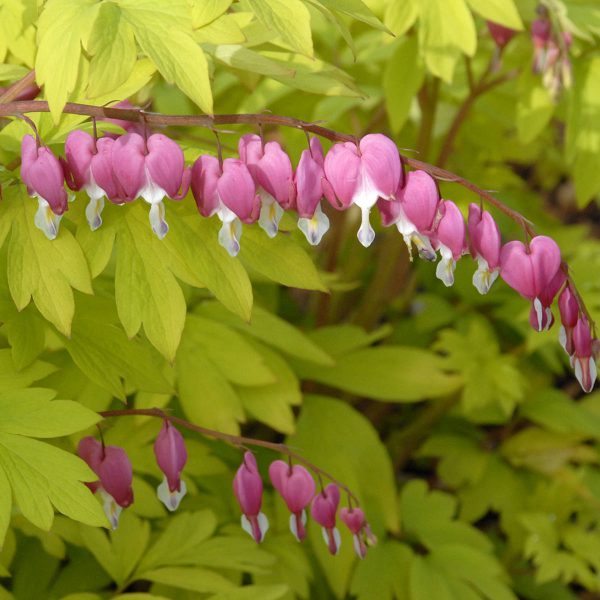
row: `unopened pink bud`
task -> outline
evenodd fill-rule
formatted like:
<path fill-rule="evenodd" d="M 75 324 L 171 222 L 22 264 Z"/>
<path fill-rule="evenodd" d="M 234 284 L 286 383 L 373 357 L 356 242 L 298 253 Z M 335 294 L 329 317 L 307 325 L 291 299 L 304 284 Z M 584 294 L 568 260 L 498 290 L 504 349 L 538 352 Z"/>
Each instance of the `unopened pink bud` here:
<path fill-rule="evenodd" d="M 177 509 L 181 500 L 187 491 L 186 484 L 180 478 L 181 473 L 187 461 L 187 453 L 184 440 L 181 434 L 166 418 L 154 445 L 154 451 L 158 466 L 164 474 L 164 480 L 159 486 L 157 492 L 159 498 L 168 509 L 172 511 Z"/>
<path fill-rule="evenodd" d="M 21 178 L 26 185 L 29 195 L 38 198 L 38 211 L 35 218 L 35 225 L 42 230 L 49 239 L 53 239 L 57 236 L 60 217 L 68 208 L 67 200 L 67 194 L 64 188 L 65 178 L 63 168 L 59 160 L 49 148 L 42 146 L 38 147 L 35 139 L 30 134 L 23 137 L 21 148 Z"/>
<path fill-rule="evenodd" d="M 597 370 L 595 360 L 595 342 L 587 318 L 581 314 L 573 330 L 573 344 L 574 352 L 572 357 L 572 361 L 576 376 L 583 390 L 587 393 L 591 392 L 594 386 L 597 375 Z"/>
<path fill-rule="evenodd" d="M 499 274 L 500 266 L 501 235 L 498 226 L 489 211 L 482 210 L 480 206 L 472 203 L 469 207 L 468 224 L 469 246 L 472 257 L 478 262 L 478 268 L 473 277 L 473 284 L 481 294 L 486 294 L 489 290 Z"/>
<path fill-rule="evenodd" d="M 279 492 L 291 513 L 290 518 L 290 529 L 298 541 L 302 541 L 306 536 L 306 508 L 310 503 L 315 493 L 315 483 L 310 473 L 302 465 L 289 465 L 281 460 L 276 460 L 269 466 L 269 475 L 274 488 Z"/>
<path fill-rule="evenodd" d="M 516 33 L 516 31 L 512 29 L 507 27 L 491 21 L 487 21 L 486 23 L 490 34 L 499 48 L 504 48 L 508 43 L 512 39 Z"/>
<path fill-rule="evenodd" d="M 263 487 L 262 480 L 259 473 L 255 457 L 251 452 L 247 451 L 244 455 L 244 459 L 242 464 L 237 471 L 233 481 L 233 490 L 243 514 L 241 518 L 242 528 L 254 538 L 256 542 L 261 542 L 264 538 L 269 526 L 267 518 L 261 511 Z"/>
<path fill-rule="evenodd" d="M 339 532 L 336 527 L 336 514 L 340 498 L 338 485 L 329 483 L 326 488 L 315 496 L 312 502 L 311 509 L 312 518 L 321 525 L 325 542 L 327 545 L 330 553 L 334 555 L 338 553 L 341 544 L 341 540 Z"/>
<path fill-rule="evenodd" d="M 454 283 L 454 272 L 457 262 L 466 250 L 466 229 L 464 219 L 460 210 L 453 201 L 443 200 L 440 203 L 440 214 L 442 215 L 433 238 L 433 245 L 435 249 L 440 251 L 441 258 L 436 270 L 436 276 L 448 287 Z"/>

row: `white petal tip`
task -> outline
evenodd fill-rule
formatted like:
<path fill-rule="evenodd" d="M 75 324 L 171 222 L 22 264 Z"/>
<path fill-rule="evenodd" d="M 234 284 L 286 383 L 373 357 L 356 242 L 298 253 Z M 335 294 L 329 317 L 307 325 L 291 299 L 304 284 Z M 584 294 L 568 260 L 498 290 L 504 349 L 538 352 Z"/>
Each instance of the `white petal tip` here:
<path fill-rule="evenodd" d="M 181 481 L 179 491 L 171 492 L 168 485 L 166 478 L 164 478 L 160 485 L 157 488 L 157 497 L 165 506 L 171 512 L 177 510 L 181 501 L 187 492 L 187 487 L 184 481 Z"/>
<path fill-rule="evenodd" d="M 48 202 L 38 197 L 38 208 L 35 215 L 34 222 L 37 228 L 41 230 L 49 240 L 54 240 L 58 236 L 60 221 L 63 215 L 57 215 L 53 213 Z"/>
<path fill-rule="evenodd" d="M 326 214 L 322 212 L 320 205 L 318 205 L 312 218 L 298 218 L 298 227 L 304 234 L 309 244 L 314 246 L 319 244 L 327 231 L 329 230 L 330 222 Z"/>

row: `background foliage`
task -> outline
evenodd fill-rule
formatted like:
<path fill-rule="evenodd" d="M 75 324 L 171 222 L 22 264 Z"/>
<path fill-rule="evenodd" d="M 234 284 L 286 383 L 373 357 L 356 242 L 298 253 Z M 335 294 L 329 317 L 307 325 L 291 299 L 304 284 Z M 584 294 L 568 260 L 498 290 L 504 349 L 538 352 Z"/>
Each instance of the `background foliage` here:
<path fill-rule="evenodd" d="M 89 232 L 81 199 L 70 206 L 57 241 L 50 242 L 33 225 L 34 204 L 18 181 L 19 143 L 29 126 L 17 119 L 2 121 L 0 132 L 0 321 L 0 556 L 1 598 L 285 600 L 340 598 L 418 600 L 566 600 L 600 593 L 600 393 L 581 399 L 554 331 L 537 335 L 527 325 L 528 305 L 499 281 L 490 295 L 481 298 L 469 283 L 474 266 L 467 257 L 458 265 L 456 286 L 443 290 L 429 264 L 410 264 L 399 235 L 380 231 L 375 245 L 366 251 L 355 240 L 357 214 L 330 213 L 332 229 L 319 249 L 309 251 L 290 216 L 282 224 L 287 233 L 270 240 L 255 226 L 245 227 L 240 258 L 232 260 L 216 242 L 216 222 L 199 218 L 192 200 L 167 206 L 171 230 L 163 242 L 152 236 L 142 205 L 106 207 L 102 229 Z M 600 318 L 600 245 L 596 239 L 600 138 L 600 9 L 594 0 L 545 0 L 555 25 L 572 33 L 573 85 L 554 99 L 531 69 L 533 49 L 528 31 L 537 3 L 525 0 L 147 0 L 0 0 L 0 84 L 8 85 L 34 68 L 52 113 L 31 115 L 45 142 L 58 150 L 73 127 L 89 128 L 83 117 L 60 114 L 66 100 L 103 104 L 127 98 L 149 110 L 177 114 L 269 111 L 319 122 L 348 133 L 384 132 L 425 160 L 448 167 L 497 194 L 558 240 L 593 316 Z M 150 448 L 161 423 L 144 418 L 124 418 L 103 424 L 107 443 L 122 445 L 133 459 L 135 502 L 110 534 L 99 504 L 81 483 L 94 476 L 73 453 L 76 441 L 101 419 L 96 411 L 125 404 L 137 407 L 167 407 L 201 425 L 287 442 L 354 488 L 381 542 L 359 564 L 345 533 L 340 557 L 330 558 L 315 526 L 302 547 L 288 535 L 285 505 L 269 491 L 265 502 L 274 526 L 259 548 L 240 529 L 230 484 L 240 453 L 221 444 L 188 435 L 189 464 L 184 474 L 190 492 L 176 515 L 166 515 L 153 490 L 160 477 Z M 191 162 L 201 152 L 215 152 L 214 137 L 206 129 L 170 129 Z M 484 18 L 520 31 L 504 52 L 500 63 Z M 266 130 L 297 159 L 306 142 L 300 131 Z M 441 183 L 442 193 L 464 206 L 474 198 L 456 185 Z M 226 154 L 234 154 L 239 130 L 221 134 Z M 521 231 L 497 214 L 505 236 L 521 238 Z M 482 91 L 477 85 L 490 63 L 495 84 Z M 261 469 L 274 457 L 258 452 Z"/>

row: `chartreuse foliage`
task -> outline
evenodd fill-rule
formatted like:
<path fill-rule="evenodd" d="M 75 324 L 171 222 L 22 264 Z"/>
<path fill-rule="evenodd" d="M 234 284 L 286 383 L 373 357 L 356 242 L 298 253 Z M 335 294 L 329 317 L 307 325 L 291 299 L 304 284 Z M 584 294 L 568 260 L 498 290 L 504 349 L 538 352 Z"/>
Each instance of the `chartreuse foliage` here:
<path fill-rule="evenodd" d="M 101 229 L 91 232 L 85 223 L 83 191 L 64 216 L 58 238 L 50 243 L 33 224 L 34 205 L 18 176 L 19 145 L 30 125 L 18 119 L 0 122 L 0 559 L 0 599 L 106 599 L 321 600 L 351 598 L 362 600 L 575 600 L 579 593 L 599 594 L 600 394 L 574 401 L 575 389 L 563 376 L 569 368 L 554 334 L 533 334 L 528 324 L 528 305 L 498 282 L 489 296 L 480 297 L 470 285 L 474 267 L 466 257 L 458 264 L 455 287 L 441 291 L 430 264 L 409 265 L 393 231 L 378 232 L 377 244 L 366 252 L 354 239 L 356 215 L 329 212 L 332 226 L 321 247 L 310 253 L 290 216 L 283 217 L 280 234 L 271 241 L 255 226 L 245 226 L 239 258 L 232 259 L 217 242 L 218 223 L 199 217 L 191 197 L 167 205 L 168 236 L 160 242 L 148 228 L 147 206 L 106 206 Z M 573 86 L 554 96 L 531 69 L 533 50 L 528 28 L 536 15 L 536 1 L 491 0 L 0 0 L 0 85 L 8 86 L 34 69 L 50 114 L 29 114 L 45 143 L 58 152 L 71 129 L 92 127 L 83 116 L 63 114 L 66 101 L 103 105 L 126 99 L 151 111 L 185 114 L 270 111 L 316 122 L 359 136 L 382 130 L 424 160 L 450 162 L 453 170 L 497 194 L 558 240 L 594 319 L 600 317 L 600 246 L 584 216 L 575 212 L 600 193 L 600 53 L 600 11 L 593 0 L 544 0 L 555 26 L 572 34 Z M 200 425 L 282 441 L 348 485 L 359 498 L 379 542 L 361 562 L 354 557 L 350 533 L 343 530 L 341 555 L 329 557 L 316 524 L 310 522 L 308 542 L 301 546 L 288 534 L 288 509 L 267 485 L 263 507 L 272 525 L 260 548 L 242 531 L 230 484 L 240 453 L 186 432 L 189 461 L 183 474 L 189 491 L 177 513 L 167 515 L 154 490 L 161 478 L 151 449 L 161 423 L 141 417 L 101 420 L 97 411 L 126 407 L 164 407 Z M 124 512 L 118 530 L 109 532 L 99 502 L 83 484 L 95 476 L 73 452 L 80 437 L 96 434 L 100 425 L 107 443 L 124 447 L 133 462 L 135 503 Z M 202 129 L 172 128 L 167 133 L 181 144 L 189 163 L 202 152 L 216 153 L 213 135 Z M 499 56 L 483 20 L 490 19 L 519 32 Z M 307 143 L 300 131 L 265 131 L 283 143 L 295 162 Z M 441 192 L 464 207 L 475 198 L 454 184 L 441 182 Z M 219 131 L 225 157 L 236 155 L 237 131 Z M 522 231 L 498 217 L 505 238 L 521 238 Z M 489 89 L 475 98 L 472 92 L 487 69 Z M 256 455 L 263 476 L 273 455 L 261 450 Z M 98 131 L 121 132 L 118 126 L 98 121 Z"/>

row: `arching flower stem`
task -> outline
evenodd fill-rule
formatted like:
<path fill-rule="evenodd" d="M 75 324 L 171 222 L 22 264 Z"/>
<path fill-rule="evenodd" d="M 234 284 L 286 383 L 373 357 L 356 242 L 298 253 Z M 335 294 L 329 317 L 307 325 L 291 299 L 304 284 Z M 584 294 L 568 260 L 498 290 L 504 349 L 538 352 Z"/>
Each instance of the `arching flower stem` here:
<path fill-rule="evenodd" d="M 320 479 L 324 477 L 341 488 L 355 504 L 359 505 L 358 499 L 350 489 L 332 475 L 309 461 L 301 455 L 291 449 L 285 444 L 266 441 L 248 437 L 229 434 L 197 425 L 179 417 L 171 415 L 159 408 L 152 408 L 148 409 L 121 409 L 98 412 L 102 417 L 109 418 L 127 416 L 148 416 L 167 420 L 178 426 L 203 435 L 209 437 L 223 441 L 241 449 L 251 446 L 265 448 L 284 455 L 296 461 L 312 471 Z"/>

